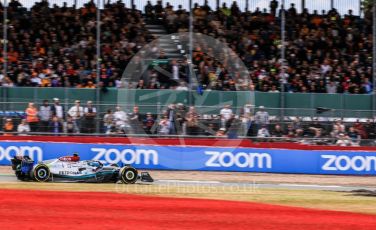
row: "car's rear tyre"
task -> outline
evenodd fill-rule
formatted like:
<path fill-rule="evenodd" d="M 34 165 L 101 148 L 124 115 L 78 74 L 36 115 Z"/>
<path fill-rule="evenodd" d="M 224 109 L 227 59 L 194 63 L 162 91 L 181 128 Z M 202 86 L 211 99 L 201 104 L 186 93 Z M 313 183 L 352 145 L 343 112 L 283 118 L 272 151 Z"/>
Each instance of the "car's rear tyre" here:
<path fill-rule="evenodd" d="M 138 172 L 135 168 L 128 166 L 126 166 L 122 168 L 120 172 L 120 179 L 123 183 L 128 184 L 133 184 L 137 181 L 138 177 Z"/>
<path fill-rule="evenodd" d="M 36 181 L 41 182 L 45 182 L 49 180 L 50 176 L 50 172 L 49 168 L 45 165 L 43 164 L 38 164 L 40 165 L 36 165 L 33 171 L 33 176 Z"/>
<path fill-rule="evenodd" d="M 21 169 L 21 164 L 17 164 L 19 165 L 15 166 L 15 174 L 18 180 L 25 181 L 27 179 L 27 175 L 22 172 Z"/>

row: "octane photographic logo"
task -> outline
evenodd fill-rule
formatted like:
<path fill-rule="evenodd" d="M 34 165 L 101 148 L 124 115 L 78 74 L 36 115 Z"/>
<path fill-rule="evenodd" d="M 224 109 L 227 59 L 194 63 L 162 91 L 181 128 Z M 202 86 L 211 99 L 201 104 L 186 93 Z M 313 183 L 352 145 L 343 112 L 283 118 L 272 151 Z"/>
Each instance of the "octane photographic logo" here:
<path fill-rule="evenodd" d="M 206 70 L 211 72 L 210 78 L 217 78 L 219 72 L 225 69 L 234 80 L 237 87 L 248 86 L 251 81 L 247 67 L 231 48 L 226 43 L 218 39 L 199 33 L 191 33 L 185 32 L 162 36 L 144 46 L 131 60 L 122 75 L 122 85 L 125 87 L 118 90 L 117 103 L 123 110 L 132 111 L 132 106 L 139 106 L 141 115 L 150 112 L 156 116 L 155 123 L 151 130 L 155 133 L 158 133 L 158 124 L 160 119 L 167 110 L 169 105 L 181 103 L 185 106 L 186 111 L 193 106 L 200 115 L 197 124 L 199 129 L 214 136 L 219 127 L 213 128 L 208 119 L 216 120 L 217 124 L 222 124 L 219 116 L 220 110 L 226 105 L 231 105 L 234 114 L 240 115 L 240 112 L 245 104 L 249 104 L 254 105 L 254 92 L 247 92 L 247 98 L 241 96 L 234 92 L 226 95 L 221 91 L 217 91 L 214 98 L 208 90 L 203 90 L 202 77 L 197 69 L 192 62 L 193 58 L 190 54 L 208 57 L 215 62 L 219 62 L 221 66 Z M 135 89 L 140 80 L 143 80 L 145 85 L 151 80 L 153 84 L 156 79 L 162 78 L 177 85 L 181 82 L 167 67 L 173 60 L 161 57 L 161 52 L 171 52 L 171 47 L 176 47 L 175 53 L 177 57 L 173 59 L 180 63 L 185 72 L 188 81 L 187 86 L 190 91 L 167 90 L 145 90 L 140 94 L 136 93 Z M 240 129 L 241 123 L 239 118 L 226 129 L 230 133 Z M 170 124 L 174 127 L 173 132 L 177 131 L 177 134 L 181 134 L 183 129 L 180 123 L 176 121 Z M 185 146 L 185 140 L 182 135 L 178 135 L 179 143 Z M 240 139 L 238 142 L 233 141 L 233 151 L 240 143 Z M 215 146 L 224 139 L 217 139 Z M 148 134 L 142 129 L 140 129 L 141 134 Z M 130 139 L 132 143 L 132 135 L 129 135 Z M 150 75 L 155 76 L 150 79 Z M 169 48 L 164 49 L 167 45 Z"/>
<path fill-rule="evenodd" d="M 36 161 L 42 161 L 43 159 L 43 151 L 40 147 L 36 146 L 10 146 L 6 147 L 0 146 L 0 162 L 4 160 L 5 160 L 10 162 L 13 157 L 17 155 L 18 156 L 28 156 L 32 159 Z"/>

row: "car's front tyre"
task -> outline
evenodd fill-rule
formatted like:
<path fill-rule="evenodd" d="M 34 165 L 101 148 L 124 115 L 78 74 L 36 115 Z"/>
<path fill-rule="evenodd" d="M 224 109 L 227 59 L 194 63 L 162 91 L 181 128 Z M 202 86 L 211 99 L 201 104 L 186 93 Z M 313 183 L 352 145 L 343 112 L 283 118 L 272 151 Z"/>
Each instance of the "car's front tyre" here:
<path fill-rule="evenodd" d="M 50 178 L 50 172 L 49 167 L 43 164 L 39 164 L 35 166 L 33 171 L 32 172 L 33 177 L 36 181 L 41 182 L 45 182 L 49 180 Z"/>
<path fill-rule="evenodd" d="M 123 183 L 128 184 L 133 184 L 137 181 L 138 177 L 138 171 L 134 168 L 130 166 L 124 166 L 120 171 L 120 179 Z"/>

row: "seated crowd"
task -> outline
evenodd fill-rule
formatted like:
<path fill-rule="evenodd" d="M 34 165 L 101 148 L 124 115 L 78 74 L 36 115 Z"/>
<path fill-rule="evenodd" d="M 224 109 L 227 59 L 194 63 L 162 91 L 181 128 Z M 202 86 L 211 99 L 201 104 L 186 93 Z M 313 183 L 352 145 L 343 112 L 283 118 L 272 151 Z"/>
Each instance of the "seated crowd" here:
<path fill-rule="evenodd" d="M 2 86 L 12 87 L 17 86 L 95 88 L 98 85 L 102 87 L 114 87 L 119 86 L 122 72 L 131 58 L 150 38 L 150 34 L 146 31 L 140 11 L 128 9 L 121 1 L 115 3 L 107 4 L 101 12 L 101 50 L 100 83 L 95 82 L 97 77 L 96 68 L 96 13 L 97 9 L 95 3 L 91 0 L 81 8 L 69 7 L 65 4 L 61 7 L 56 5 L 50 6 L 47 0 L 38 1 L 30 10 L 24 8 L 18 0 L 13 0 L 9 3 L 8 12 L 8 50 L 7 55 L 8 67 L 6 76 L 0 75 Z M 2 16 L 4 7 L 0 6 Z M 4 57 L 1 57 L 1 62 L 4 62 Z"/>
<path fill-rule="evenodd" d="M 219 9 L 211 9 L 206 2 L 202 7 L 196 3 L 193 8 L 194 20 L 194 31 L 215 37 L 228 45 L 231 49 L 235 51 L 249 69 L 251 83 L 246 85 L 238 78 L 239 74 L 235 71 L 229 72 L 220 68 L 224 66 L 221 60 L 213 60 L 213 57 L 206 57 L 199 46 L 194 51 L 194 63 L 198 66 L 203 86 L 214 90 L 255 90 L 265 92 L 280 92 L 280 81 L 284 82 L 286 92 L 317 93 L 342 93 L 367 94 L 372 92 L 372 14 L 366 10 L 363 18 L 353 15 L 351 10 L 345 15 L 341 15 L 334 9 L 320 14 L 316 11 L 310 12 L 306 8 L 299 14 L 293 3 L 285 10 L 286 20 L 286 60 L 283 66 L 280 58 L 281 36 L 281 10 L 277 13 L 278 1 L 271 1 L 269 12 L 265 9 L 261 10 L 257 8 L 253 11 L 242 12 L 237 5 L 236 1 L 228 8 L 225 2 Z M 160 1 L 154 8 L 150 5 L 144 8 L 148 17 L 163 17 L 163 22 L 169 32 L 183 32 L 188 30 L 189 24 L 188 13 L 179 6 L 177 10 L 168 4 L 163 8 Z"/>
<path fill-rule="evenodd" d="M 257 8 L 246 12 L 241 11 L 234 0 L 231 6 L 224 4 L 217 9 L 211 9 L 206 2 L 203 6 L 195 4 L 193 9 L 194 19 L 194 32 L 199 32 L 216 38 L 227 44 L 238 55 L 248 68 L 250 75 L 247 82 L 240 78 L 236 70 L 226 69 L 226 63 L 209 56 L 211 51 L 203 52 L 203 47 L 196 47 L 193 54 L 194 63 L 199 75 L 199 82 L 204 89 L 225 90 L 254 90 L 266 92 L 281 92 L 280 83 L 284 82 L 284 90 L 289 92 L 340 93 L 366 94 L 372 92 L 372 14 L 366 10 L 364 17 L 353 16 L 351 9 L 346 15 L 340 15 L 334 8 L 327 12 L 310 12 L 306 8 L 300 14 L 293 4 L 286 6 L 286 60 L 283 66 L 280 58 L 281 43 L 280 30 L 281 11 L 277 12 L 278 1 L 272 1 L 270 8 L 261 10 Z M 30 10 L 26 9 L 16 0 L 10 0 L 8 14 L 9 39 L 7 59 L 9 63 L 6 76 L 0 75 L 2 86 L 75 87 L 81 88 L 110 87 L 124 87 L 120 79 L 127 64 L 136 52 L 153 38 L 145 27 L 145 22 L 164 24 L 169 33 L 188 31 L 189 14 L 180 6 L 176 9 L 166 1 L 164 5 L 158 0 L 155 6 L 150 3 L 146 4 L 144 14 L 134 8 L 126 8 L 122 1 L 107 3 L 101 13 L 101 51 L 100 82 L 96 82 L 96 5 L 92 0 L 80 8 L 64 6 L 50 6 L 46 0 L 36 3 Z M 147 78 L 138 88 L 187 88 L 186 61 L 178 62 L 171 60 L 170 66 L 179 65 L 184 73 L 178 81 L 162 81 L 158 78 L 150 83 Z M 3 14 L 2 5 L 0 13 Z"/>

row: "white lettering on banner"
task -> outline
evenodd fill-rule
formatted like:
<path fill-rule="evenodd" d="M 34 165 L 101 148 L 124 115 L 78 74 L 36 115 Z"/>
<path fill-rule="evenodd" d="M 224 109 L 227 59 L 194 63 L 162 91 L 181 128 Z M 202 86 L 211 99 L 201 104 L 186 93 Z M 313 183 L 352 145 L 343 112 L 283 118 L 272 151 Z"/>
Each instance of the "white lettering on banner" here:
<path fill-rule="evenodd" d="M 321 158 L 326 159 L 326 162 L 322 165 L 322 170 L 333 171 L 346 171 L 352 169 L 350 170 L 359 171 L 376 171 L 376 156 L 357 156 L 351 157 L 344 155 L 321 155 Z"/>
<path fill-rule="evenodd" d="M 20 156 L 24 156 L 26 155 L 33 159 L 37 161 L 42 161 L 43 159 L 43 152 L 41 148 L 36 146 L 30 147 L 32 146 L 9 146 L 5 148 L 1 146 L 0 147 L 0 161 L 4 159 L 8 160 L 9 161 L 16 155 Z"/>
<path fill-rule="evenodd" d="M 141 164 L 141 160 L 143 159 L 143 164 L 148 165 L 152 164 L 153 165 L 157 165 L 158 163 L 158 155 L 157 151 L 153 150 L 138 149 L 134 150 L 130 149 L 119 150 L 117 149 L 95 148 L 91 148 L 91 152 L 92 151 L 97 153 L 93 160 L 104 160 L 109 163 L 116 163 L 121 162 L 125 164 Z"/>
<path fill-rule="evenodd" d="M 256 167 L 261 169 L 264 168 L 272 168 L 272 157 L 267 153 L 248 153 L 242 152 L 236 153 L 228 152 L 206 151 L 205 150 L 205 154 L 211 156 L 206 162 L 205 165 L 208 167 L 231 167 L 235 165 L 240 168 L 254 168 Z"/>

